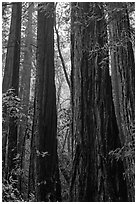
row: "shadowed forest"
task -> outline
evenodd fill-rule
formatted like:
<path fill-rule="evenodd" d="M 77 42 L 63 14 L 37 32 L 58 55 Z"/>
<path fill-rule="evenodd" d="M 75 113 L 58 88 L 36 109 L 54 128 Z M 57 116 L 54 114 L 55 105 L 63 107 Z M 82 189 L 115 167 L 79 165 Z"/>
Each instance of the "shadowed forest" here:
<path fill-rule="evenodd" d="M 2 132 L 2 202 L 9 202 L 131 202 L 135 202 L 135 63 L 134 59 L 135 43 L 135 2 L 129 2 L 36 2 L 2 2 L 2 9 Z"/>

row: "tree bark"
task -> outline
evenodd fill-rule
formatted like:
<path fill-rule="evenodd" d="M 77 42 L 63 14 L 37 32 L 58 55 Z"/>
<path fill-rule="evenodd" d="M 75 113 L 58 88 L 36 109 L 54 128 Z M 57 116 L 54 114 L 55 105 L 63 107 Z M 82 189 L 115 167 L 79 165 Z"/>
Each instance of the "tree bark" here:
<path fill-rule="evenodd" d="M 130 32 L 129 18 L 126 6 L 126 3 L 118 2 L 119 3 L 108 3 L 108 9 L 110 14 L 109 17 L 109 27 L 110 43 L 111 65 L 111 75 L 112 83 L 113 95 L 115 110 L 119 132 L 120 137 L 121 145 L 127 147 L 130 145 L 130 149 L 134 147 L 134 141 L 135 139 L 133 135 L 133 130 L 135 122 L 135 70 L 134 55 L 132 47 Z M 126 177 L 128 188 L 128 201 L 134 201 L 135 197 L 135 182 L 134 173 L 132 173 L 133 166 L 135 162 L 135 158 L 125 158 L 125 169 Z"/>
<path fill-rule="evenodd" d="M 7 53 L 6 60 L 4 75 L 2 87 L 2 92 L 4 93 L 10 88 L 14 88 L 15 90 L 15 94 L 18 95 L 19 74 L 19 70 L 20 54 L 20 45 L 21 27 L 21 3 L 13 3 L 12 12 L 11 23 L 10 32 L 9 36 Z"/>
<path fill-rule="evenodd" d="M 29 100 L 30 98 L 30 81 L 31 77 L 32 59 L 32 19 L 33 6 L 33 3 L 30 3 L 28 10 L 28 19 L 25 35 L 26 33 L 25 41 L 24 60 L 23 64 L 23 68 L 21 71 L 21 78 L 20 93 L 19 93 L 23 107 L 23 113 L 25 116 L 23 121 L 19 128 L 18 148 L 18 153 L 20 154 L 21 160 L 20 168 L 23 170 L 23 173 L 20 179 L 20 189 L 25 200 L 27 199 L 28 192 L 28 176 L 29 178 L 28 171 L 30 151 L 28 143 L 27 146 L 27 156 L 25 152 L 25 150 L 27 133 L 28 132 L 28 127 L 27 123 L 31 121 L 28 121 Z M 26 161 L 25 157 L 29 158 Z"/>
<path fill-rule="evenodd" d="M 36 92 L 36 110 L 34 118 L 35 124 L 34 130 L 35 144 L 36 145 L 35 152 L 35 158 L 36 162 L 35 167 L 36 178 L 35 182 L 36 190 L 36 195 L 37 201 L 57 201 L 56 190 L 56 182 L 58 182 L 56 177 L 57 161 L 57 140 L 56 135 L 57 127 L 56 104 L 56 95 L 54 75 L 54 28 L 53 30 L 54 22 L 54 16 L 53 11 L 54 7 L 54 3 L 43 3 L 38 6 L 43 8 L 38 10 L 38 23 L 37 44 L 38 42 L 37 57 Z"/>
<path fill-rule="evenodd" d="M 13 3 L 12 12 L 11 22 L 9 38 L 8 42 L 8 46 L 6 60 L 4 75 L 2 87 L 2 92 L 5 93 L 9 88 L 13 88 L 14 90 L 15 95 L 18 95 L 19 76 L 20 56 L 20 47 L 21 27 L 21 12 L 22 4 L 20 3 Z M 7 138 L 7 143 L 6 141 L 7 147 L 4 149 L 7 149 L 6 153 L 7 157 L 7 161 L 5 165 L 5 169 L 6 177 L 11 173 L 15 166 L 15 163 L 14 158 L 16 157 L 17 151 L 17 130 L 16 117 L 14 117 L 9 119 L 10 121 L 9 126 L 9 130 Z"/>
<path fill-rule="evenodd" d="M 71 75 L 72 83 L 72 116 L 73 120 L 72 125 L 73 133 L 73 137 L 76 141 L 76 146 L 75 155 L 73 163 L 70 191 L 70 200 L 73 201 L 87 202 L 112 201 L 127 201 L 126 192 L 126 187 L 123 175 L 124 170 L 122 162 L 115 163 L 114 161 L 112 166 L 108 156 L 109 152 L 120 146 L 120 142 L 118 134 L 118 130 L 114 110 L 111 88 L 111 82 L 109 74 L 109 66 L 108 49 L 106 49 L 107 37 L 107 26 L 104 18 L 103 5 L 102 3 L 74 3 L 72 6 L 72 15 L 74 15 L 72 19 L 72 49 L 71 53 L 72 63 L 72 77 Z"/>

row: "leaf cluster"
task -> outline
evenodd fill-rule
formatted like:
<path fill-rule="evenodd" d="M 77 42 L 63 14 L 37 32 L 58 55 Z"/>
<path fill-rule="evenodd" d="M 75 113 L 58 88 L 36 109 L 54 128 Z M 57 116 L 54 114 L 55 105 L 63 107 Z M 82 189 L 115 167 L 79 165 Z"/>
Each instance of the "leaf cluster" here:
<path fill-rule="evenodd" d="M 7 122 L 7 118 L 9 120 L 11 118 L 15 118 L 16 120 L 20 120 L 20 121 L 26 116 L 22 113 L 23 107 L 22 107 L 20 98 L 17 97 L 14 92 L 14 89 L 9 89 L 7 92 L 2 95 L 2 108 L 3 122 Z"/>
<path fill-rule="evenodd" d="M 64 134 L 67 130 L 67 128 L 68 130 L 70 125 L 71 113 L 70 108 L 62 108 L 59 113 L 58 116 L 58 136 L 64 135 Z"/>
<path fill-rule="evenodd" d="M 3 179 L 2 186 L 2 201 L 5 202 L 23 202 L 23 200 L 18 190 L 15 186 L 15 182 L 17 182 L 11 179 L 10 180 L 10 181 L 5 180 L 7 179 Z"/>
<path fill-rule="evenodd" d="M 112 163 L 114 159 L 115 160 L 118 162 L 119 160 L 124 161 L 124 160 L 128 160 L 132 161 L 132 163 L 130 167 L 131 168 L 126 169 L 124 174 L 127 175 L 125 174 L 130 174 L 134 175 L 135 173 L 135 146 L 134 142 L 129 142 L 129 143 L 120 148 L 118 148 L 109 152 L 109 156 L 111 160 Z"/>

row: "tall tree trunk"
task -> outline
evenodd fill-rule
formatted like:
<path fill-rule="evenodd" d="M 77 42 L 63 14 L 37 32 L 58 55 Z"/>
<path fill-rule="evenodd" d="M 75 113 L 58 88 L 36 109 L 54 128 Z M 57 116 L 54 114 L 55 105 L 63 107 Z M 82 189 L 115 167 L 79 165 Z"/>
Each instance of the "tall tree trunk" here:
<path fill-rule="evenodd" d="M 21 8 L 22 4 L 20 3 L 13 3 L 12 12 L 11 22 L 9 38 L 8 43 L 8 47 L 7 51 L 6 62 L 5 66 L 3 82 L 2 87 L 2 92 L 4 93 L 10 88 L 14 88 L 15 90 L 15 94 L 18 95 L 19 74 L 19 70 L 20 54 L 20 45 L 21 27 Z"/>
<path fill-rule="evenodd" d="M 35 142 L 34 134 L 36 122 L 33 118 L 32 133 L 31 137 L 30 150 L 30 159 L 29 170 L 28 174 L 29 172 L 28 185 L 28 201 L 30 200 L 31 196 L 31 194 L 35 195 L 36 191 L 35 193 L 35 176 L 34 174 L 36 171 L 35 165 L 36 163 L 35 159 L 36 161 L 35 152 L 36 151 Z M 33 114 L 35 117 L 36 111 L 36 91 L 35 89 L 34 104 L 34 109 Z"/>
<path fill-rule="evenodd" d="M 74 15 L 72 19 L 72 52 L 71 50 L 72 66 L 72 103 L 73 125 L 72 123 L 73 135 L 77 142 L 74 161 L 73 162 L 72 176 L 70 190 L 70 201 L 85 201 L 89 202 L 106 201 L 126 201 L 126 187 L 123 175 L 123 166 L 122 162 L 115 162 L 111 165 L 108 155 L 109 151 L 121 146 L 118 134 L 118 130 L 114 110 L 111 89 L 111 82 L 109 74 L 109 70 L 108 49 L 106 49 L 107 37 L 107 28 L 104 16 L 102 3 L 74 3 L 74 6 L 72 3 L 72 15 Z"/>
<path fill-rule="evenodd" d="M 28 179 L 29 175 L 28 174 L 29 158 L 30 154 L 29 146 L 29 140 L 27 140 L 27 144 L 26 143 L 27 132 L 28 134 L 29 130 L 27 129 L 31 128 L 26 124 L 29 122 L 28 119 L 28 110 L 29 106 L 30 90 L 31 69 L 32 65 L 32 21 L 33 3 L 29 3 L 28 14 L 28 20 L 26 28 L 25 48 L 24 53 L 24 57 L 23 68 L 21 71 L 21 75 L 20 95 L 21 100 L 23 107 L 23 113 L 25 116 L 24 121 L 23 119 L 22 123 L 19 128 L 18 150 L 18 152 L 20 155 L 20 168 L 23 169 L 23 173 L 21 177 L 20 178 L 20 189 L 23 195 L 23 197 L 26 201 L 27 198 L 28 192 Z M 27 145 L 27 150 L 27 154 L 25 150 L 25 145 Z"/>
<path fill-rule="evenodd" d="M 57 178 L 56 179 L 57 157 L 57 140 L 56 135 L 57 127 L 56 104 L 56 95 L 54 73 L 54 28 L 53 30 L 54 22 L 54 12 L 53 14 L 54 7 L 54 3 L 44 3 L 39 5 L 38 18 L 38 23 L 37 44 L 38 42 L 37 57 L 36 92 L 36 107 L 34 119 L 35 123 L 34 129 L 35 143 L 36 147 L 35 148 L 35 157 L 36 162 L 35 167 L 35 174 L 36 180 L 35 178 L 36 193 L 37 201 L 57 201 L 57 196 L 55 195 Z M 39 8 L 42 7 L 42 9 Z"/>
<path fill-rule="evenodd" d="M 111 57 L 111 77 L 112 81 L 113 95 L 115 110 L 119 132 L 120 137 L 121 145 L 129 149 L 129 144 L 131 149 L 134 147 L 134 142 L 133 131 L 135 119 L 135 70 L 134 55 L 132 47 L 130 32 L 129 18 L 126 6 L 126 3 L 114 2 L 116 3 L 108 3 L 108 7 L 110 15 L 109 16 L 109 27 L 110 43 L 111 47 L 110 51 Z M 133 157 L 125 157 L 125 171 L 128 187 L 128 201 L 134 201 L 135 197 L 135 182 L 134 173 L 132 173 L 133 167 L 135 162 Z"/>
<path fill-rule="evenodd" d="M 2 87 L 3 94 L 4 93 L 10 88 L 13 88 L 14 90 L 15 95 L 18 95 L 19 75 L 20 55 L 20 47 L 21 27 L 21 13 L 22 3 L 13 3 L 12 12 L 11 23 L 10 32 L 9 36 L 7 53 L 6 60 L 4 75 Z M 9 130 L 7 140 L 7 150 L 6 154 L 7 158 L 6 168 L 5 170 L 7 175 L 10 173 L 15 166 L 15 163 L 14 158 L 16 157 L 17 151 L 17 131 L 16 118 L 10 118 Z"/>

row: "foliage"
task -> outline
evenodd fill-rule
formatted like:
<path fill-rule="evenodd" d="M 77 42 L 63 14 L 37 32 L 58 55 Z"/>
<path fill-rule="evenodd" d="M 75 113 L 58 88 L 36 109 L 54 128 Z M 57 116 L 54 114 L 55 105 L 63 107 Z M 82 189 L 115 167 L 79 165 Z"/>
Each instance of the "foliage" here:
<path fill-rule="evenodd" d="M 20 124 L 24 118 L 25 117 L 26 117 L 22 112 L 23 108 L 23 105 L 21 105 L 21 100 L 15 95 L 14 90 L 15 89 L 9 89 L 7 92 L 2 95 L 2 138 L 5 139 L 7 134 L 8 134 L 8 131 L 11 117 L 12 118 L 14 118 L 16 122 L 16 124 Z"/>
<path fill-rule="evenodd" d="M 63 201 L 68 201 L 69 193 L 69 185 L 71 173 L 72 163 L 72 152 L 71 137 L 70 132 L 71 116 L 71 112 L 70 107 L 62 108 L 58 113 L 58 127 L 57 131 L 58 135 L 58 148 L 59 162 L 60 176 L 62 188 L 62 197 Z"/>
<path fill-rule="evenodd" d="M 11 12 L 11 7 L 10 3 L 9 5 L 2 3 L 2 70 L 4 75 L 4 71 L 6 56 L 7 48 L 9 33 L 10 28 Z"/>
<path fill-rule="evenodd" d="M 20 160 L 21 158 L 19 154 L 18 153 L 15 159 L 14 157 L 14 160 L 15 164 L 16 164 L 14 169 L 12 169 L 11 173 L 10 171 L 9 179 L 5 179 L 3 176 L 2 191 L 2 196 L 3 202 L 19 202 L 24 201 L 22 197 L 20 192 L 17 187 L 18 186 L 18 182 L 17 177 L 21 175 L 23 171 L 20 167 L 19 164 L 20 164 Z M 4 172 L 3 173 L 4 175 Z"/>
<path fill-rule="evenodd" d="M 62 136 L 60 135 L 65 135 L 65 134 L 69 128 L 70 124 L 71 117 L 70 113 L 71 114 L 70 110 L 71 112 L 70 108 L 64 108 L 60 109 L 60 110 L 58 114 L 58 137 Z"/>
<path fill-rule="evenodd" d="M 2 201 L 5 202 L 14 202 L 12 201 L 16 202 L 20 202 L 23 201 L 23 200 L 17 188 L 15 188 L 15 184 L 18 183 L 12 179 L 12 175 L 9 182 L 8 180 L 7 182 L 7 180 L 3 178 L 2 189 L 2 194 L 3 192 L 2 197 Z"/>
<path fill-rule="evenodd" d="M 15 96 L 14 89 L 9 89 L 7 92 L 2 95 L 2 124 L 3 122 L 2 129 L 3 129 L 2 133 L 2 137 L 5 138 L 8 133 L 8 128 L 10 121 L 11 117 L 15 119 L 17 124 L 18 124 L 22 121 L 25 116 L 22 112 L 23 106 L 22 108 L 21 101 L 16 95 Z M 16 158 L 14 158 L 15 167 L 10 173 L 9 178 L 8 180 L 3 177 L 3 189 L 2 187 L 3 193 L 3 201 L 7 202 L 14 201 L 23 201 L 19 192 L 17 188 L 17 182 L 18 182 L 15 178 L 16 178 L 23 173 L 19 166 L 20 162 L 20 158 L 21 160 L 19 153 L 18 155 L 17 153 Z M 3 170 L 3 176 L 4 174 L 4 168 Z"/>
<path fill-rule="evenodd" d="M 21 122 L 24 116 L 25 118 L 25 116 L 22 112 L 23 106 L 22 108 L 21 103 L 21 102 L 19 98 L 14 94 L 14 89 L 9 89 L 7 92 L 2 95 L 2 111 L 3 119 L 3 123 L 8 121 L 6 120 L 10 118 L 16 118 L 18 122 L 19 121 Z"/>
<path fill-rule="evenodd" d="M 121 160 L 122 161 L 126 160 L 130 160 L 132 161 L 132 165 L 129 167 L 130 168 L 125 170 L 125 174 L 135 175 L 135 127 L 131 127 L 132 137 L 133 138 L 132 142 L 129 142 L 122 147 L 120 148 L 114 149 L 116 150 L 112 150 L 109 152 L 109 156 L 112 162 L 113 162 L 114 158 L 117 161 Z"/>
<path fill-rule="evenodd" d="M 11 172 L 8 180 L 3 178 L 2 189 L 2 196 L 3 202 L 19 202 L 24 201 L 22 197 L 20 192 L 17 187 L 18 183 L 18 180 L 13 178 L 17 177 L 16 178 L 21 174 L 22 174 L 22 170 L 20 169 L 19 164 L 20 155 L 17 155 L 16 159 L 15 157 L 15 164 L 16 162 L 15 170 L 14 168 Z"/>

